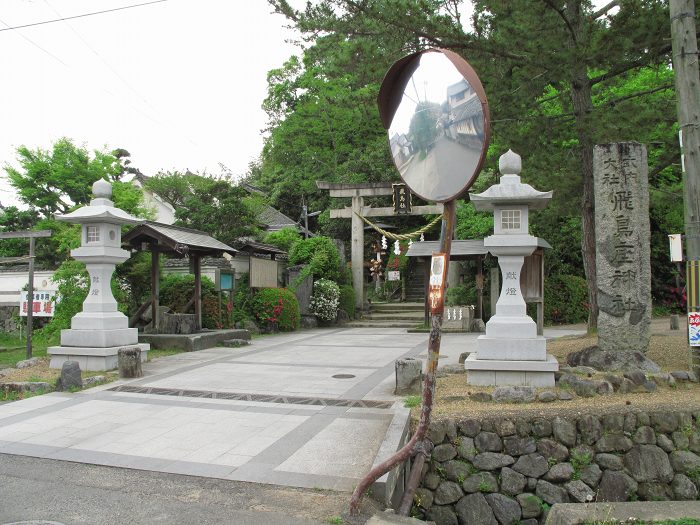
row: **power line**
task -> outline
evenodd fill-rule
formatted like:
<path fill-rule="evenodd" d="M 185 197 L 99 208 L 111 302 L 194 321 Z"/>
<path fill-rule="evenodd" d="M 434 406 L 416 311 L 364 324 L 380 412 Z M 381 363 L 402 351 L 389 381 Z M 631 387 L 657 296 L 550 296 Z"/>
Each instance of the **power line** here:
<path fill-rule="evenodd" d="M 144 6 L 166 2 L 169 0 L 152 0 L 152 1 L 115 8 L 100 11 L 92 12 L 66 17 L 59 18 L 21 25 L 3 28 L 0 28 L 0 32 L 36 26 L 68 20 L 81 18 L 101 14 L 129 9 Z"/>
<path fill-rule="evenodd" d="M 66 67 L 70 67 L 66 63 L 54 54 L 27 37 L 20 32 L 17 33 L 28 42 L 40 50 L 60 63 Z M 7 23 L 0 19 L 0 23 L 1 23 L 7 27 L 7 29 L 4 29 L 0 28 L 0 31 L 8 30 L 8 29 L 12 29 Z"/>

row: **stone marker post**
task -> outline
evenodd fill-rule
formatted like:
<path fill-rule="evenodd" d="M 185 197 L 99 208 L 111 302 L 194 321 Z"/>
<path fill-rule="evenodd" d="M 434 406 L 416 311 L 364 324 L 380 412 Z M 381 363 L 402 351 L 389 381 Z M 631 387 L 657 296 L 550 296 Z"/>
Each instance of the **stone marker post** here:
<path fill-rule="evenodd" d="M 599 311 L 598 328 L 599 347 L 604 351 L 647 351 L 650 338 L 651 304 L 650 237 L 647 152 L 644 145 L 634 142 L 598 144 L 594 149 L 594 165 L 596 260 Z"/>

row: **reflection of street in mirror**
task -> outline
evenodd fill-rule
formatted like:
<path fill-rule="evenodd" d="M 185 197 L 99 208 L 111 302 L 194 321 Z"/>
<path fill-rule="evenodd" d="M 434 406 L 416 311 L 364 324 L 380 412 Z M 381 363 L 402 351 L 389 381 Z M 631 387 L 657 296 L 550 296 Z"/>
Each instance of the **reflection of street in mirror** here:
<path fill-rule="evenodd" d="M 481 101 L 468 81 L 464 79 L 447 57 L 440 53 L 427 53 L 420 57 L 420 64 L 407 83 L 401 102 L 393 118 L 389 131 L 391 152 L 402 178 L 415 194 L 429 200 L 442 201 L 450 199 L 463 190 L 479 163 L 484 142 L 484 114 Z"/>

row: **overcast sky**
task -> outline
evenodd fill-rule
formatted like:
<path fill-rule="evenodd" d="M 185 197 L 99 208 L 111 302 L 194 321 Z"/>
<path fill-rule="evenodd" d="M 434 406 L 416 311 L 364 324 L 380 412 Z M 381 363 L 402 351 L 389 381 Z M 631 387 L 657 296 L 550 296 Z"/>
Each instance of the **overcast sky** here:
<path fill-rule="evenodd" d="M 3 79 L 0 85 L 0 167 L 7 163 L 16 164 L 15 148 L 20 145 L 47 148 L 63 135 L 90 149 L 125 147 L 132 155 L 132 164 L 147 175 L 174 169 L 220 173 L 219 163 L 223 163 L 237 176 L 245 174 L 248 165 L 261 151 L 266 117 L 260 106 L 266 95 L 266 73 L 279 66 L 298 49 L 285 41 L 294 37 L 282 16 L 273 14 L 265 0 L 176 0 L 27 28 L 1 31 L 5 28 L 141 3 L 149 0 L 0 0 L 0 62 L 3 66 Z M 0 202 L 5 205 L 14 203 L 3 169 Z"/>

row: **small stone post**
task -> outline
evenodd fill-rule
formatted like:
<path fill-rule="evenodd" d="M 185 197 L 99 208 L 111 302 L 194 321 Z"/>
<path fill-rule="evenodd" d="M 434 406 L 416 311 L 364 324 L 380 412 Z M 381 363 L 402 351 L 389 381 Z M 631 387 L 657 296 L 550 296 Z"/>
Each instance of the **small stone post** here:
<path fill-rule="evenodd" d="M 138 347 L 127 347 L 118 349 L 118 360 L 119 378 L 137 378 L 143 376 L 141 361 L 141 349 Z"/>
<path fill-rule="evenodd" d="M 395 364 L 396 380 L 395 395 L 420 395 L 422 384 L 422 361 L 418 359 L 410 358 L 396 360 Z"/>
<path fill-rule="evenodd" d="M 651 304 L 650 235 L 647 155 L 645 145 L 634 142 L 595 145 L 594 152 L 595 225 L 596 233 L 596 265 L 599 311 L 598 326 L 599 348 L 604 351 L 647 351 L 650 338 Z"/>

